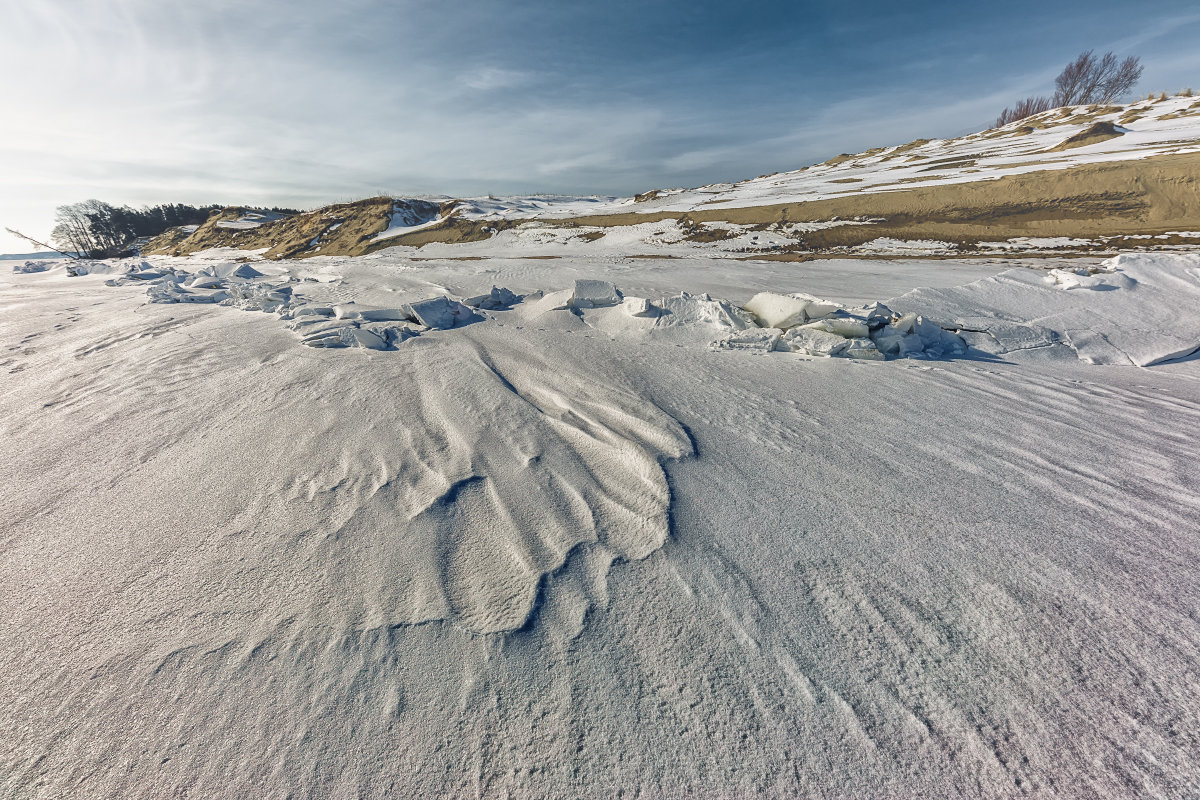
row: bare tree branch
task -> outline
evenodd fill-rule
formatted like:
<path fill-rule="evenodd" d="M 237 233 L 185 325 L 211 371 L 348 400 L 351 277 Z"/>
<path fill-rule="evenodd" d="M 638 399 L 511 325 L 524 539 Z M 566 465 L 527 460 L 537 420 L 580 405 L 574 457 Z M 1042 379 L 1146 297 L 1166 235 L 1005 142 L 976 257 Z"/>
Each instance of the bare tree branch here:
<path fill-rule="evenodd" d="M 75 260 L 79 260 L 80 256 L 65 252 L 13 229 L 5 227 L 5 230 L 12 235 L 16 236 L 33 244 L 39 247 L 56 252 Z"/>
<path fill-rule="evenodd" d="M 1131 56 L 1119 62 L 1112 52 L 1105 53 L 1102 57 L 1096 58 L 1092 51 L 1086 51 L 1066 66 L 1056 79 L 1056 90 L 1053 101 L 1058 106 L 1111 102 L 1130 91 L 1141 76 L 1142 70 L 1139 58 Z"/>

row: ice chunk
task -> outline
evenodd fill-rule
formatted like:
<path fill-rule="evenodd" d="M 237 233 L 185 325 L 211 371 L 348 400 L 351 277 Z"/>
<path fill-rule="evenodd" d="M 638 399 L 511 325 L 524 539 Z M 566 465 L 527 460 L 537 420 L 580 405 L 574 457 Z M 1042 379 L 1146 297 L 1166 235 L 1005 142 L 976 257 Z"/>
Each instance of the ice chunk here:
<path fill-rule="evenodd" d="M 489 294 L 473 297 L 463 301 L 465 305 L 486 310 L 499 310 L 506 309 L 519 302 L 521 298 L 506 288 L 493 286 Z"/>
<path fill-rule="evenodd" d="M 224 286 L 223 280 L 217 277 L 200 274 L 189 277 L 184 283 L 188 287 L 199 289 L 219 288 Z"/>
<path fill-rule="evenodd" d="M 361 328 L 353 323 L 344 325 L 324 325 L 315 330 L 310 328 L 302 331 L 302 343 L 311 347 L 333 348 L 348 347 L 357 347 L 375 350 L 384 350 L 388 348 L 388 338 L 374 331 Z"/>
<path fill-rule="evenodd" d="M 814 296 L 802 293 L 793 293 L 788 296 L 794 299 L 802 301 L 806 303 L 804 313 L 808 320 L 820 319 L 835 313 L 843 308 L 841 304 L 831 301 L 821 299 Z"/>
<path fill-rule="evenodd" d="M 48 270 L 56 263 L 52 261 L 26 261 L 22 264 L 14 265 L 12 269 L 14 273 L 40 273 Z"/>
<path fill-rule="evenodd" d="M 411 318 L 432 329 L 448 329 L 471 321 L 474 317 L 473 312 L 465 306 L 443 295 L 416 302 L 403 307 Z"/>
<path fill-rule="evenodd" d="M 247 310 L 278 311 L 287 308 L 291 301 L 291 287 L 286 285 L 263 283 L 230 283 L 227 288 L 230 297 L 221 303 L 227 305 Z"/>
<path fill-rule="evenodd" d="M 902 351 L 906 334 L 902 333 L 893 325 L 889 324 L 872 335 L 872 339 L 878 350 L 886 356 L 899 357 L 903 355 Z"/>
<path fill-rule="evenodd" d="M 371 331 L 359 328 L 351 332 L 357 343 L 361 347 L 374 350 L 384 350 L 387 346 L 387 342 L 375 333 Z"/>
<path fill-rule="evenodd" d="M 408 312 L 401 308 L 384 308 L 380 309 L 375 309 L 363 310 L 359 312 L 359 316 L 362 320 L 370 322 L 381 321 L 408 321 L 412 319 Z"/>
<path fill-rule="evenodd" d="M 830 316 L 811 323 L 807 323 L 801 327 L 810 329 L 821 330 L 847 338 L 860 338 L 869 336 L 870 329 L 866 319 L 856 318 L 846 314 L 836 316 Z"/>
<path fill-rule="evenodd" d="M 148 270 L 143 270 L 127 273 L 126 277 L 133 280 L 146 281 L 151 281 L 164 277 L 164 272 L 157 270 L 150 269 Z"/>
<path fill-rule="evenodd" d="M 352 325 L 334 325 L 330 326 L 322 326 L 316 331 L 305 331 L 301 342 L 307 346 L 329 348 L 346 347 L 359 344 L 354 334 L 358 327 Z"/>
<path fill-rule="evenodd" d="M 715 300 L 706 295 L 694 295 L 684 292 L 676 296 L 664 297 L 657 304 L 660 311 L 655 323 L 657 327 L 702 326 L 738 330 L 756 327 L 753 316 L 723 300 Z"/>
<path fill-rule="evenodd" d="M 264 273 L 257 270 L 244 262 L 232 262 L 213 266 L 201 271 L 213 277 L 228 279 L 233 279 L 233 278 L 244 279 L 263 277 Z"/>
<path fill-rule="evenodd" d="M 869 339 L 863 338 L 848 339 L 849 345 L 837 355 L 853 359 L 866 360 L 885 360 L 886 358 L 877 348 L 875 344 Z"/>
<path fill-rule="evenodd" d="M 311 305 L 304 305 L 290 310 L 291 317 L 295 318 L 306 317 L 331 317 L 335 314 L 333 308 L 329 306 Z"/>
<path fill-rule="evenodd" d="M 917 314 L 909 312 L 903 315 L 891 323 L 894 329 L 901 334 L 906 334 L 911 333 L 917 318 Z"/>
<path fill-rule="evenodd" d="M 783 332 L 780 328 L 749 328 L 748 329 L 732 332 L 711 343 L 714 349 L 729 350 L 748 350 L 758 352 L 768 352 L 776 350 Z"/>
<path fill-rule="evenodd" d="M 586 279 L 575 281 L 571 299 L 571 306 L 583 309 L 616 305 L 622 302 L 622 294 L 613 283 L 606 281 Z"/>
<path fill-rule="evenodd" d="M 364 323 L 360 327 L 364 330 L 369 331 L 384 340 L 389 346 L 393 347 L 419 335 L 418 331 L 411 325 L 404 324 L 400 325 L 387 322 Z"/>
<path fill-rule="evenodd" d="M 786 295 L 767 292 L 762 292 L 754 296 L 742 307 L 752 315 L 761 327 L 786 329 L 802 324 L 808 320 L 805 311 L 809 304 L 808 300 Z"/>
<path fill-rule="evenodd" d="M 623 303 L 623 307 L 627 314 L 634 317 L 653 317 L 658 315 L 659 311 L 648 299 L 644 298 L 626 296 Z"/>
<path fill-rule="evenodd" d="M 784 333 L 780 340 L 781 349 L 785 348 L 797 352 L 817 356 L 837 356 L 850 347 L 850 340 L 838 335 L 811 328 L 795 327 Z"/>
<path fill-rule="evenodd" d="M 865 318 L 870 329 L 876 330 L 891 322 L 897 315 L 887 306 L 882 303 L 876 302 L 847 311 L 855 316 Z"/>
<path fill-rule="evenodd" d="M 572 290 L 561 290 L 539 296 L 531 295 L 525 298 L 529 308 L 524 310 L 524 314 L 529 317 L 535 317 L 541 314 L 570 308 Z"/>
<path fill-rule="evenodd" d="M 922 342 L 924 348 L 939 347 L 942 341 L 945 331 L 939 326 L 927 320 L 919 315 L 914 321 L 912 328 L 912 332 L 919 336 Z"/>

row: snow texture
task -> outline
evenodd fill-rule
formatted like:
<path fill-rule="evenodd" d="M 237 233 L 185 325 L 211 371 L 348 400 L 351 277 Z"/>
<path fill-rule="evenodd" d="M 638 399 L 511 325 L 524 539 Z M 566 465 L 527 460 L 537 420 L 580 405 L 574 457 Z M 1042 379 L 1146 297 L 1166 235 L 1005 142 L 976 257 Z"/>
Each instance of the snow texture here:
<path fill-rule="evenodd" d="M 409 252 L 274 263 L 236 252 L 75 264 L 0 275 L 0 429 L 0 574 L 7 626 L 0 640 L 0 795 L 17 797 L 500 796 L 947 797 L 1183 797 L 1198 784 L 1200 543 L 1200 359 L 1200 254 L 1156 253 L 1016 269 L 1015 262 L 751 262 L 591 257 L 524 259 L 497 235 L 484 262 Z M 777 311 L 788 327 L 760 326 Z"/>

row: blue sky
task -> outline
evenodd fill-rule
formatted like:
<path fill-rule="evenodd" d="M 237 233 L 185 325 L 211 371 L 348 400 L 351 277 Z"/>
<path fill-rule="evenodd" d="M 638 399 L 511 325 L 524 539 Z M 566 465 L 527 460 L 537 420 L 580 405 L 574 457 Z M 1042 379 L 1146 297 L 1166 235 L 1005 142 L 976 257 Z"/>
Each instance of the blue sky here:
<path fill-rule="evenodd" d="M 1189 2 L 1015 2 L 1011 3 L 781 2 L 716 3 L 705 0 L 443 2 L 191 0 L 0 0 L 0 69 L 5 77 L 0 102 L 0 224 L 47 236 L 56 205 L 91 198 L 136 205 L 167 201 L 315 205 L 379 193 L 499 194 L 541 192 L 626 194 L 664 186 L 691 186 L 796 168 L 842 152 L 985 129 L 1003 107 L 1028 94 L 1048 93 L 1060 67 L 1084 49 L 1140 55 L 1146 68 L 1139 90 L 1172 92 L 1200 82 L 1200 6 Z M 0 231 L 0 252 L 29 249 Z"/>

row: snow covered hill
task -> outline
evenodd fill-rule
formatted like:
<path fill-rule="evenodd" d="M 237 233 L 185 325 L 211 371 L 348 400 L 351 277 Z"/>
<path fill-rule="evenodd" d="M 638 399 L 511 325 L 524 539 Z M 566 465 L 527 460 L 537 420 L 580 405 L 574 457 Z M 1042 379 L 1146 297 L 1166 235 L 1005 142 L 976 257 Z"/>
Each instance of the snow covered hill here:
<path fill-rule="evenodd" d="M 547 239 L 607 240 L 597 248 L 611 250 L 617 241 L 628 256 L 669 241 L 699 244 L 716 253 L 798 259 L 819 255 L 947 255 L 1011 253 L 1091 253 L 1200 244 L 1200 99 L 1182 95 L 1119 106 L 1078 106 L 1052 110 L 1000 128 L 949 140 L 922 140 L 840 156 L 804 169 L 693 189 L 652 190 L 631 198 L 542 196 L 428 200 L 377 198 L 329 207 L 270 224 L 242 219 L 241 210 L 233 209 L 195 230 L 175 230 L 150 243 L 143 252 L 180 255 L 215 247 L 266 248 L 272 258 L 363 254 L 386 246 L 471 243 L 485 240 L 501 231 L 513 231 L 525 243 L 545 244 Z"/>

